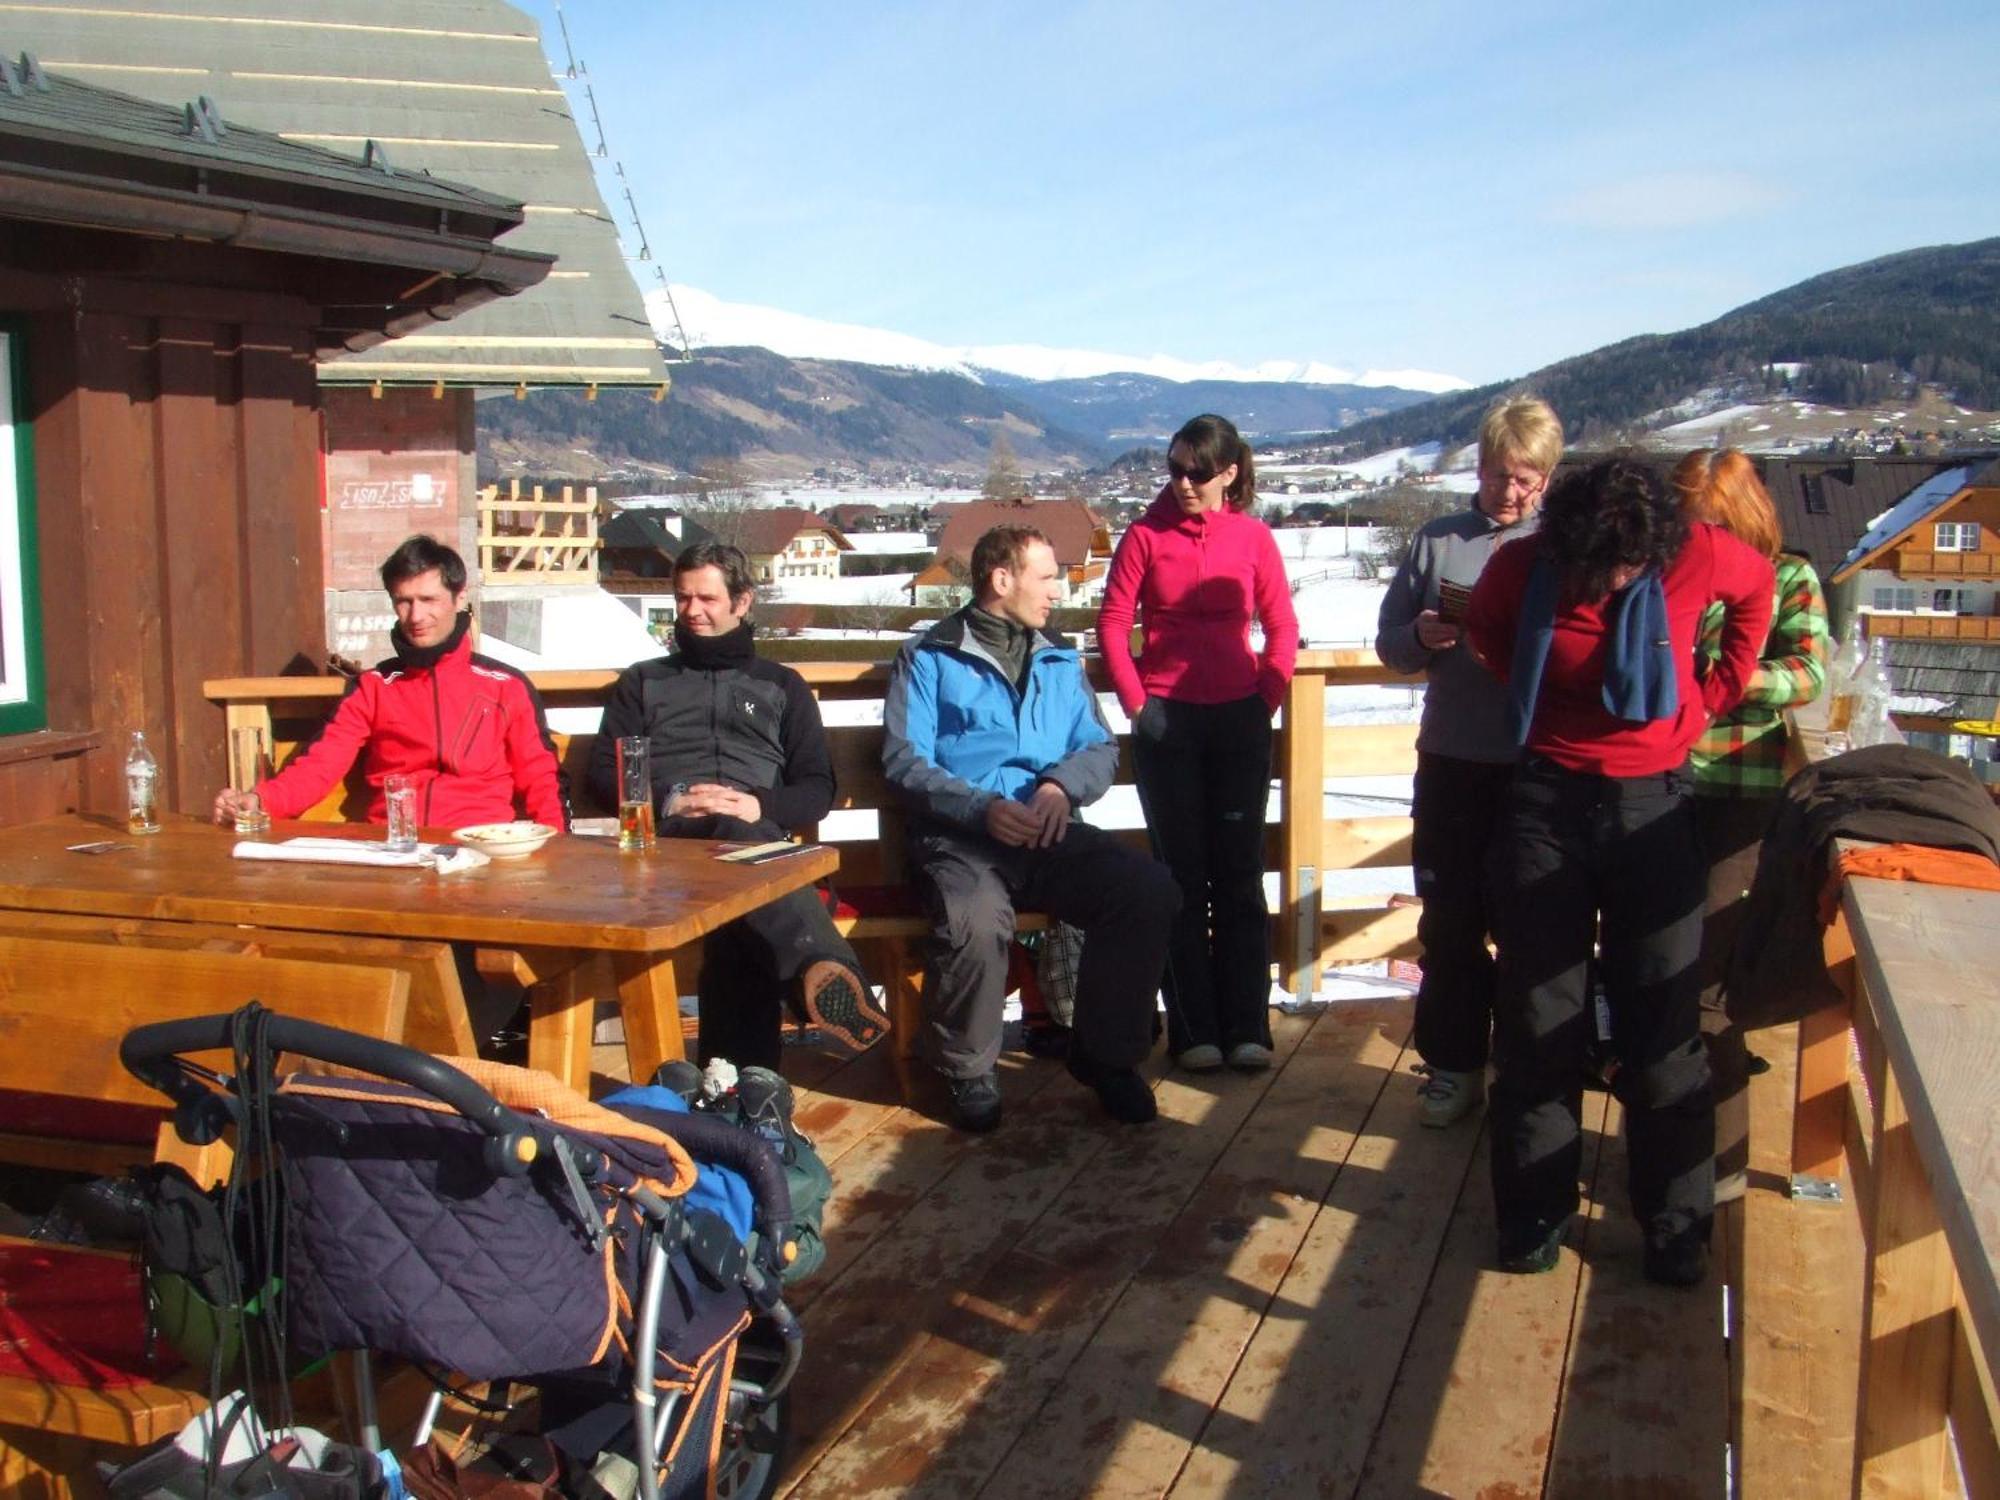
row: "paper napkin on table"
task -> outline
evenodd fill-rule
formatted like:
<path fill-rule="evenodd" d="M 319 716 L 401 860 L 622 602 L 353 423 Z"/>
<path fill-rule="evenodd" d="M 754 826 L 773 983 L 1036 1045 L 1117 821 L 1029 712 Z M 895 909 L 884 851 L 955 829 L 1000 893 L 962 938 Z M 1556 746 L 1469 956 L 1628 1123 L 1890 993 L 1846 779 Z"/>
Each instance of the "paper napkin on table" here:
<path fill-rule="evenodd" d="M 480 851 L 457 845 L 420 845 L 418 849 L 406 852 L 392 851 L 382 844 L 347 839 L 301 836 L 274 843 L 250 840 L 236 842 L 233 857 L 244 859 L 404 868 L 431 868 L 444 875 L 485 866 L 490 858 Z"/>

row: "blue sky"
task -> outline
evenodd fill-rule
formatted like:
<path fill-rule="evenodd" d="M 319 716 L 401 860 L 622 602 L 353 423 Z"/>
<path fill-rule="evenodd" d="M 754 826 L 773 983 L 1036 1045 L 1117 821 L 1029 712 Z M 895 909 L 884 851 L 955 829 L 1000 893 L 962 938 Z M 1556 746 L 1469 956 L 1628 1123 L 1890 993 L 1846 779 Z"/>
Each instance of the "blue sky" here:
<path fill-rule="evenodd" d="M 1250 363 L 1289 357 L 1498 380 L 1626 336 L 1687 327 L 1817 272 L 1903 249 L 2000 235 L 1999 4 L 1794 3 L 1348 3 L 932 3 L 568 0 L 568 29 L 668 276 L 727 298 L 959 344 L 1033 343 Z M 561 61 L 553 0 L 516 0 L 542 23 L 549 51 Z"/>

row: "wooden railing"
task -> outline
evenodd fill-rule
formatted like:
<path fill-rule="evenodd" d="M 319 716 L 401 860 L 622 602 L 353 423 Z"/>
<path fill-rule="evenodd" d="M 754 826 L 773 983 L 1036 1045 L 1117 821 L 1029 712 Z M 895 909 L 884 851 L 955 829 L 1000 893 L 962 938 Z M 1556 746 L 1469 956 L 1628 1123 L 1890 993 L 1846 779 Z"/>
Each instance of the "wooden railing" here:
<path fill-rule="evenodd" d="M 1843 886 L 1841 912 L 1826 937 L 1828 966 L 1848 998 L 1845 1004 L 1803 1022 L 1794 1149 L 1795 1182 L 1829 1199 L 1852 1187 L 1866 1243 L 1853 1494 L 1860 1495 L 2000 1494 L 2000 1418 L 1991 1371 L 2000 1347 L 2000 1134 L 1993 1105 L 1992 1068 L 2000 1053 L 2000 1013 L 1993 1005 L 1992 976 L 2000 960 L 2000 893 L 1857 877 Z"/>
<path fill-rule="evenodd" d="M 1321 966 L 1414 955 L 1416 913 L 1409 905 L 1390 905 L 1390 888 L 1327 900 L 1321 896 L 1331 872 L 1409 866 L 1411 822 L 1406 814 L 1329 819 L 1324 815 L 1325 781 L 1330 777 L 1408 774 L 1414 769 L 1415 724 L 1327 725 L 1328 692 L 1342 687 L 1414 681 L 1385 667 L 1370 649 L 1303 652 L 1279 723 L 1274 771 L 1281 784 L 1280 819 L 1270 830 L 1267 859 L 1278 874 L 1279 894 L 1275 938 L 1281 985 L 1295 993 L 1310 989 Z M 225 679 L 205 683 L 205 695 L 223 709 L 226 728 L 254 725 L 265 728 L 280 760 L 340 698 L 345 682 L 330 677 Z M 879 699 L 887 687 L 888 665 L 882 662 L 794 663 L 821 700 Z M 600 707 L 617 673 L 609 669 L 529 673 L 548 708 Z M 1095 685 L 1109 690 L 1100 662 L 1090 663 Z"/>
<path fill-rule="evenodd" d="M 498 486 L 488 486 L 478 494 L 479 558 L 484 584 L 540 584 L 593 585 L 597 584 L 597 492 L 589 486 L 580 501 L 569 486 L 564 486 L 559 499 L 548 498 L 538 484 L 523 498 L 519 481 L 513 479 L 504 495 Z"/>

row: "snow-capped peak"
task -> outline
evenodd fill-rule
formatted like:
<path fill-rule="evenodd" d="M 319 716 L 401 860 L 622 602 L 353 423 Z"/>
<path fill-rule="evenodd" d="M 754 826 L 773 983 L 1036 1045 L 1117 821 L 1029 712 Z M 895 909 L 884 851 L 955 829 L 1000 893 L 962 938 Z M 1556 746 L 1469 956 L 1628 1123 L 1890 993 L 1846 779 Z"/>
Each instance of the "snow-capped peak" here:
<path fill-rule="evenodd" d="M 729 302 L 697 288 L 676 284 L 670 290 L 688 339 L 695 347 L 733 345 L 759 346 L 790 358 L 811 358 L 953 372 L 977 380 L 983 370 L 1036 380 L 1078 379 L 1118 373 L 1141 374 L 1178 382 L 1205 380 L 1392 386 L 1435 393 L 1466 389 L 1470 383 L 1453 376 L 1417 370 L 1353 370 L 1316 360 L 1271 360 L 1247 367 L 1220 361 L 1192 361 L 1161 354 L 1139 356 L 1031 345 L 945 346 L 916 337 L 860 325 L 837 323 L 759 305 Z M 660 336 L 673 339 L 673 321 L 660 291 L 647 294 L 649 313 Z"/>

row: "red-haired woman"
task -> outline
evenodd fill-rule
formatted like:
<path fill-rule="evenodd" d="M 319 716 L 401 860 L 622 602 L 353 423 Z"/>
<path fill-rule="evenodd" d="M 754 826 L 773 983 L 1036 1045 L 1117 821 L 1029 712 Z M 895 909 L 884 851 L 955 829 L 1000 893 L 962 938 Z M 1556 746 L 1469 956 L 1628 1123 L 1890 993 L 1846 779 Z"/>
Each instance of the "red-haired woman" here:
<path fill-rule="evenodd" d="M 1285 696 L 1297 653 L 1298 629 L 1283 564 L 1270 530 L 1250 513 L 1255 499 L 1253 455 L 1233 424 L 1219 415 L 1202 415 L 1183 425 L 1168 448 L 1169 484 L 1121 540 L 1111 566 L 1099 622 L 1100 646 L 1118 698 L 1131 719 L 1135 774 L 1156 853 L 1172 871 L 1183 893 L 1164 982 L 1170 1054 L 1189 1071 L 1266 1069 L 1272 1060 L 1268 1012 L 1270 981 L 1269 913 L 1263 886 L 1263 849 L 1272 752 L 1271 718 Z M 1145 633 L 1137 659 L 1129 647 L 1135 616 Z M 1264 631 L 1261 654 L 1250 643 L 1253 621 Z"/>
<path fill-rule="evenodd" d="M 1738 450 L 1692 451 L 1673 470 L 1672 482 L 1688 519 L 1718 525 L 1774 562 L 1776 583 L 1773 622 L 1743 696 L 1735 710 L 1712 722 L 1690 751 L 1697 828 L 1708 864 L 1701 960 L 1701 1017 L 1716 1097 L 1716 1198 L 1719 1203 L 1741 1197 L 1747 1182 L 1749 1116 L 1747 1094 L 1748 1054 L 1742 1033 L 1728 1015 L 1723 987 L 1764 835 L 1785 779 L 1787 732 L 1783 709 L 1815 699 L 1824 688 L 1828 629 L 1819 579 L 1805 557 L 1784 552 L 1776 511 L 1750 460 Z M 1720 654 L 1721 610 L 1717 605 L 1705 616 L 1697 643 L 1697 670 L 1705 675 Z"/>

